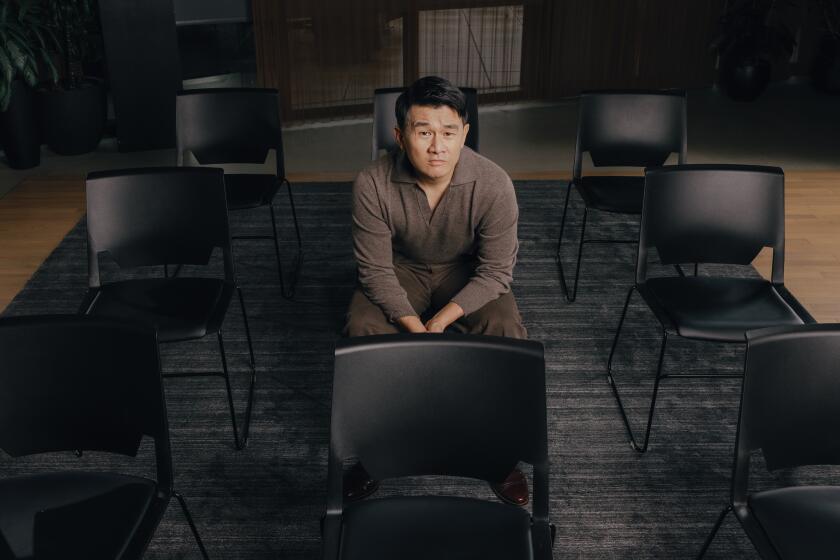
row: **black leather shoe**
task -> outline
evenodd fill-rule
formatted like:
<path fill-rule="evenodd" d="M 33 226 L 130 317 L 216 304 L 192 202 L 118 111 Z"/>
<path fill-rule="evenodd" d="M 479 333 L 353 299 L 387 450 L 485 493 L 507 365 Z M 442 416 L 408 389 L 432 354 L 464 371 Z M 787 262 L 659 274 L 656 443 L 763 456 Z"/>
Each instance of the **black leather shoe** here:
<path fill-rule="evenodd" d="M 529 492 L 527 479 L 523 472 L 519 469 L 515 467 L 503 482 L 499 483 L 491 483 L 490 486 L 497 497 L 502 501 L 509 504 L 517 506 L 524 506 L 528 504 L 529 500 Z"/>
<path fill-rule="evenodd" d="M 379 481 L 373 480 L 364 468 L 360 463 L 356 463 L 343 472 L 343 480 L 344 502 L 351 502 L 360 500 L 369 496 L 376 492 L 379 487 Z"/>

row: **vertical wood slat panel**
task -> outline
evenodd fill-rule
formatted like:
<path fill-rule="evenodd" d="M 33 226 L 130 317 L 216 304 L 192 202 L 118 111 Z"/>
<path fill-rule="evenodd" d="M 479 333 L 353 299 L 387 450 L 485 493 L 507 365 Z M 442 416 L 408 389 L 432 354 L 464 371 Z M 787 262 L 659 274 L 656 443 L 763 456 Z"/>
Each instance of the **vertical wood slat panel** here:
<path fill-rule="evenodd" d="M 419 22 L 418 9 L 416 5 L 416 0 L 410 0 L 404 15 L 403 26 L 403 70 L 405 85 L 409 84 L 419 78 L 419 64 L 420 54 L 418 50 L 419 42 Z"/>
<path fill-rule="evenodd" d="M 400 48 L 394 49 L 394 40 L 398 40 L 404 21 L 405 2 L 391 2 L 387 0 L 348 0 L 338 3 L 333 0 L 252 0 L 257 58 L 258 83 L 267 87 L 277 87 L 281 92 L 284 114 L 293 119 L 319 118 L 360 112 L 371 101 L 374 88 L 400 85 L 405 82 Z"/>
<path fill-rule="evenodd" d="M 553 99 L 576 94 L 585 89 L 630 88 L 704 87 L 714 84 L 716 55 L 707 48 L 715 34 L 726 0 L 688 1 L 658 0 L 352 0 L 354 14 L 330 41 L 347 52 L 358 51 L 364 38 L 359 29 L 371 24 L 364 19 L 374 13 L 385 13 L 389 17 L 403 16 L 402 83 L 410 83 L 419 77 L 419 11 L 524 4 L 521 80 L 523 97 Z M 318 16 L 335 9 L 334 0 L 252 0 L 253 6 L 259 85 L 280 89 L 284 115 L 291 115 L 293 94 L 290 73 L 294 71 L 290 60 L 287 17 Z M 789 23 L 794 30 L 801 26 L 799 58 L 791 64 L 774 64 L 774 79 L 782 79 L 792 74 L 807 74 L 819 34 L 819 15 L 811 4 L 802 6 Z M 468 68 L 468 49 L 457 67 Z M 295 90 L 299 98 L 304 92 Z"/>
<path fill-rule="evenodd" d="M 257 83 L 260 87 L 273 88 L 279 90 L 281 115 L 285 118 L 292 116 L 290 83 L 288 79 L 289 67 L 285 2 L 273 0 L 252 0 L 252 7 L 257 75 Z"/>
<path fill-rule="evenodd" d="M 715 32 L 718 19 L 723 9 L 724 0 L 711 0 L 707 2 L 675 2 L 671 0 L 552 0 L 552 35 L 548 47 L 550 54 L 550 76 L 543 95 L 552 98 L 574 95 L 585 89 L 699 87 L 711 85 L 714 81 L 715 56 L 707 48 Z"/>

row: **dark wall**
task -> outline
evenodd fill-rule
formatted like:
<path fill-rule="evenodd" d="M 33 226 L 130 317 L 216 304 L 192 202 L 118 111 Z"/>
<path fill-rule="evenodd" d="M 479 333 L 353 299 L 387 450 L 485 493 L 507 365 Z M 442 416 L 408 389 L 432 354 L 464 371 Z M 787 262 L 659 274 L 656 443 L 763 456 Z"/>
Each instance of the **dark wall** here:
<path fill-rule="evenodd" d="M 529 99 L 555 99 L 576 95 L 586 89 L 629 89 L 696 88 L 712 86 L 716 81 L 717 54 L 709 47 L 717 32 L 727 0 L 348 0 L 342 3 L 341 25 L 326 35 L 331 47 L 352 58 L 353 48 L 365 34 L 363 21 L 376 21 L 377 16 L 397 14 L 404 16 L 403 68 L 406 83 L 416 77 L 417 65 L 411 62 L 416 56 L 416 23 L 418 10 L 524 4 L 521 97 Z M 318 6 L 332 10 L 334 5 L 330 0 L 252 0 L 259 81 L 266 86 L 279 88 L 287 100 L 291 55 L 287 43 L 287 26 L 309 14 Z M 781 80 L 793 75 L 807 75 L 821 31 L 817 3 L 803 1 L 791 4 L 777 3 L 785 9 L 782 18 L 796 35 L 800 45 L 792 60 L 777 61 L 773 69 L 773 80 Z"/>
<path fill-rule="evenodd" d="M 179 25 L 218 22 L 249 21 L 251 16 L 251 7 L 250 0 L 174 0 L 175 19 Z"/>
<path fill-rule="evenodd" d="M 173 147 L 175 138 L 175 95 L 181 87 L 181 74 L 172 0 L 100 0 L 100 10 L 111 91 L 114 103 L 118 146 L 121 151 L 129 151 Z"/>
<path fill-rule="evenodd" d="M 708 49 L 726 0 L 696 2 L 665 0 L 553 0 L 551 17 L 552 31 L 548 45 L 550 54 L 547 70 L 550 76 L 545 85 L 544 97 L 555 98 L 578 94 L 581 90 L 594 89 L 700 87 L 714 84 L 716 56 Z"/>
<path fill-rule="evenodd" d="M 634 88 L 692 88 L 710 86 L 716 82 L 716 53 L 709 48 L 718 31 L 718 25 L 726 4 L 726 0 L 686 1 L 662 0 L 545 0 L 546 20 L 551 22 L 546 45 L 550 54 L 546 68 L 547 76 L 542 90 L 544 97 L 553 98 L 574 95 L 585 89 Z M 790 76 L 808 74 L 822 29 L 817 2 L 799 2 L 788 4 L 778 2 L 779 16 L 796 36 L 799 45 L 792 60 L 778 60 L 773 67 L 773 80 L 782 80 Z"/>

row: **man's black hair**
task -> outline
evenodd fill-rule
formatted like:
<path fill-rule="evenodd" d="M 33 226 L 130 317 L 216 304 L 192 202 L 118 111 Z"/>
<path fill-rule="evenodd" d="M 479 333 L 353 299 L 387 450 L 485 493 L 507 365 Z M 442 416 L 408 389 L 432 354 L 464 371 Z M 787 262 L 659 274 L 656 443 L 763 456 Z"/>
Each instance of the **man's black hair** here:
<path fill-rule="evenodd" d="M 395 105 L 395 111 L 398 127 L 404 130 L 406 116 L 411 106 L 430 106 L 434 107 L 447 106 L 453 109 L 459 116 L 465 125 L 468 120 L 468 116 L 465 96 L 462 91 L 443 78 L 435 76 L 426 76 L 416 81 L 403 92 L 398 98 Z"/>

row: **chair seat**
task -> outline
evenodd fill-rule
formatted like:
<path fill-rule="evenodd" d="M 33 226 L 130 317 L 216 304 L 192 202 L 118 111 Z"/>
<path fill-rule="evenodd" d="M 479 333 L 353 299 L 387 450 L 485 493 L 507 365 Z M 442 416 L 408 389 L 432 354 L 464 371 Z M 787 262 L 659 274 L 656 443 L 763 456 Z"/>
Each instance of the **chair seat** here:
<path fill-rule="evenodd" d="M 85 558 L 116 558 L 152 504 L 157 488 L 156 482 L 147 479 L 110 473 L 91 473 L 78 471 L 17 477 L 0 480 L 0 532 L 16 560 L 32 558 L 53 558 L 66 557 L 67 550 L 74 550 L 74 555 L 81 552 Z"/>
<path fill-rule="evenodd" d="M 806 486 L 776 489 L 757 493 L 749 497 L 749 508 L 782 558 L 787 559 L 799 558 L 812 560 L 835 559 L 840 555 L 840 487 L 830 486 Z"/>
<path fill-rule="evenodd" d="M 270 204 L 279 188 L 280 183 L 276 175 L 264 174 L 224 174 L 228 210 L 236 210 L 259 207 Z"/>
<path fill-rule="evenodd" d="M 641 214 L 644 192 L 644 177 L 626 176 L 588 176 L 580 179 L 577 183 L 577 188 L 587 207 L 609 212 L 631 214 Z"/>
<path fill-rule="evenodd" d="M 651 295 L 670 319 L 680 336 L 697 339 L 726 342 L 745 342 L 744 335 L 747 330 L 773 326 L 800 325 L 804 322 L 785 301 L 768 281 L 759 279 L 692 277 L 668 277 L 648 279 L 641 290 Z"/>
<path fill-rule="evenodd" d="M 520 559 L 532 558 L 531 529 L 530 515 L 524 509 L 499 503 L 467 498 L 445 497 L 399 497 L 368 500 L 345 506 L 342 522 L 343 529 L 340 556 L 342 560 L 426 560 L 448 558 L 463 560 Z"/>
<path fill-rule="evenodd" d="M 115 282 L 103 285 L 89 313 L 93 315 L 133 319 L 154 325 L 158 332 L 158 341 L 165 342 L 202 338 L 205 334 L 218 332 L 220 328 L 234 291 L 234 285 L 219 279 L 199 278 L 154 278 Z"/>

